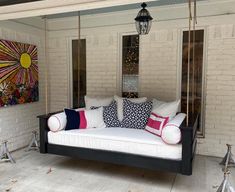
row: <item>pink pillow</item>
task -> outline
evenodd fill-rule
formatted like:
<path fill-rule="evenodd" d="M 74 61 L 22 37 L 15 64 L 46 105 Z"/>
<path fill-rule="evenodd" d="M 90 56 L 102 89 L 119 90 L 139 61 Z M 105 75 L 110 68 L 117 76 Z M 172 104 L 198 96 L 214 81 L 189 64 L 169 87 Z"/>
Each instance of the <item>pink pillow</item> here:
<path fill-rule="evenodd" d="M 82 129 L 86 129 L 87 127 L 87 121 L 85 115 L 85 111 L 83 110 L 81 111 L 79 111 L 80 119 L 80 127 L 78 128 Z"/>
<path fill-rule="evenodd" d="M 158 115 L 154 113 L 151 113 L 151 114 L 148 120 L 147 124 L 145 128 L 145 130 L 160 137 L 161 137 L 162 133 L 162 130 L 164 126 L 168 123 L 169 119 L 169 117 L 163 117 Z"/>

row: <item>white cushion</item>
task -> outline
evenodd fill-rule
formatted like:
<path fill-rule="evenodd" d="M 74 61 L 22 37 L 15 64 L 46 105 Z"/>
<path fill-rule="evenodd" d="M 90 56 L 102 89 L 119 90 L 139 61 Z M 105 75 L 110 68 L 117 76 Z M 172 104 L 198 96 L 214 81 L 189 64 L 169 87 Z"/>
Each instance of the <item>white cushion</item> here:
<path fill-rule="evenodd" d="M 121 128 L 116 127 L 114 128 L 92 129 L 77 129 L 66 131 L 52 132 L 48 132 L 48 143 L 53 144 L 62 145 L 76 147 L 82 147 L 92 149 L 104 150 L 109 151 L 115 151 L 119 152 L 135 154 L 145 156 L 164 158 L 178 160 L 180 160 L 182 156 L 182 144 L 174 145 L 169 145 L 164 143 L 161 138 L 154 135 L 144 130 L 135 129 Z"/>
<path fill-rule="evenodd" d="M 156 99 L 153 99 L 153 107 L 152 112 L 157 114 L 163 117 L 169 117 L 170 119 L 171 120 L 176 114 L 179 108 L 180 102 L 180 100 L 177 100 L 172 102 L 168 102 L 160 101 Z"/>
<path fill-rule="evenodd" d="M 136 103 L 140 103 L 148 101 L 147 100 L 147 98 L 146 97 L 138 98 L 123 98 L 116 95 L 115 94 L 114 99 L 117 103 L 118 118 L 120 122 L 123 120 L 123 99 L 127 99 L 132 102 Z"/>
<path fill-rule="evenodd" d="M 47 124 L 48 122 L 48 126 L 51 131 L 56 132 L 64 129 L 67 123 L 67 119 L 66 116 L 64 112 L 60 112 L 62 113 L 58 113 L 54 115 L 53 115 L 49 118 Z"/>
<path fill-rule="evenodd" d="M 103 107 L 100 107 L 100 108 L 92 110 L 85 110 L 85 115 L 87 123 L 87 128 L 104 128 L 106 127 L 104 122 L 103 119 Z"/>
<path fill-rule="evenodd" d="M 63 130 L 66 126 L 67 122 L 67 118 L 65 112 L 61 112 L 56 114 L 55 114 L 49 117 L 48 122 L 47 121 L 48 126 L 51 131 L 55 132 Z M 74 109 L 77 111 L 84 110 L 84 108 L 77 108 L 79 109 Z"/>
<path fill-rule="evenodd" d="M 114 97 L 103 97 L 105 98 L 99 97 L 90 97 L 86 95 L 85 98 L 85 103 L 86 109 L 90 109 L 92 106 L 96 107 L 107 106 L 112 102 L 113 98 Z"/>
<path fill-rule="evenodd" d="M 179 128 L 186 116 L 186 114 L 182 113 L 178 113 L 173 119 L 167 123 L 165 127 L 163 128 L 161 137 L 164 142 L 168 144 L 178 144 L 181 140 L 181 130 Z"/>

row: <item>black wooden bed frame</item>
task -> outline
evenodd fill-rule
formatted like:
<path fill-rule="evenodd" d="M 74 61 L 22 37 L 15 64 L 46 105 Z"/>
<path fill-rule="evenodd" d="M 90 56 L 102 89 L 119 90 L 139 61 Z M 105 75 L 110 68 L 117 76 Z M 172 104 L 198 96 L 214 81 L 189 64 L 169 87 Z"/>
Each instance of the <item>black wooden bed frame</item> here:
<path fill-rule="evenodd" d="M 191 117 L 193 121 L 192 125 L 186 126 L 186 120 L 184 120 L 180 127 L 182 135 L 182 160 L 174 160 L 158 158 L 120 152 L 107 151 L 103 150 L 90 149 L 86 148 L 65 146 L 61 145 L 49 144 L 48 141 L 48 133 L 49 129 L 47 123 L 49 117 L 56 113 L 50 113 L 52 114 L 38 116 L 39 120 L 40 128 L 40 153 L 46 153 L 79 158 L 84 159 L 102 161 L 104 162 L 143 168 L 154 170 L 159 170 L 180 173 L 184 175 L 192 175 L 192 167 L 197 143 L 196 134 L 198 126 L 199 115 L 192 115 Z"/>

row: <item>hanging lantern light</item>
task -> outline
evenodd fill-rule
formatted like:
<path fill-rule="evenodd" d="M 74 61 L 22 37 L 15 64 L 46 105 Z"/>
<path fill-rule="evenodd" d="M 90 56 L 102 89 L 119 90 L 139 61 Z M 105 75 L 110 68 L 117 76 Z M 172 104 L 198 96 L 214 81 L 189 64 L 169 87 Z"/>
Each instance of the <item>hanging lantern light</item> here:
<path fill-rule="evenodd" d="M 146 3 L 142 3 L 141 5 L 142 9 L 139 12 L 136 18 L 135 19 L 136 23 L 136 27 L 138 34 L 143 35 L 148 34 L 150 30 L 152 21 L 153 18 L 151 16 L 149 12 L 146 8 L 147 4 Z"/>

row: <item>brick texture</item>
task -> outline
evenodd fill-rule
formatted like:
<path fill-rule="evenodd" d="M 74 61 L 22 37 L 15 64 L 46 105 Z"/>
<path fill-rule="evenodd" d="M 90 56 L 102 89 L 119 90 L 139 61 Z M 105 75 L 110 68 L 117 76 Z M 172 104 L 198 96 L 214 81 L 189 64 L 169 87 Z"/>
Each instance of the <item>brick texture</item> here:
<path fill-rule="evenodd" d="M 8 140 L 9 149 L 14 150 L 27 146 L 31 138 L 32 130 L 38 130 L 38 122 L 37 115 L 45 113 L 45 69 L 45 59 L 44 54 L 45 52 L 43 31 L 27 26 L 9 21 L 7 24 L 5 21 L 3 26 L 1 23 L 0 34 L 0 38 L 3 39 L 32 44 L 36 44 L 38 48 L 39 72 L 39 102 L 17 105 L 4 108 L 0 108 L 0 142 L 4 140 Z"/>
<path fill-rule="evenodd" d="M 226 149 L 226 143 L 229 143 L 235 145 L 235 78 L 235 34 L 233 33 L 235 26 L 233 25 L 222 25 L 218 26 L 210 26 L 208 30 L 208 34 L 207 38 L 208 44 L 207 51 L 208 59 L 207 57 L 206 87 L 206 101 L 205 134 L 205 139 L 199 139 L 198 153 L 202 154 L 216 156 L 224 156 Z M 235 149 L 232 150 L 235 152 Z"/>
<path fill-rule="evenodd" d="M 176 96 L 177 78 L 177 53 L 178 55 L 177 48 L 177 41 L 178 43 L 177 34 L 177 30 L 162 30 L 160 31 L 151 31 L 150 35 L 141 36 L 140 47 L 140 92 L 142 96 L 146 96 L 150 98 L 156 98 L 168 101 L 174 100 Z"/>
<path fill-rule="evenodd" d="M 118 47 L 117 34 L 113 33 L 114 34 L 103 34 L 99 33 L 101 34 L 87 36 L 87 74 L 87 95 L 94 96 L 111 96 L 116 94 L 117 88 L 117 74 L 118 76 L 117 68 L 118 62 L 117 58 L 118 52 Z"/>

